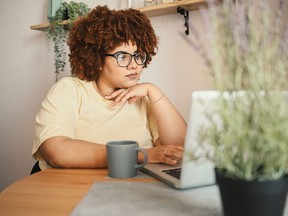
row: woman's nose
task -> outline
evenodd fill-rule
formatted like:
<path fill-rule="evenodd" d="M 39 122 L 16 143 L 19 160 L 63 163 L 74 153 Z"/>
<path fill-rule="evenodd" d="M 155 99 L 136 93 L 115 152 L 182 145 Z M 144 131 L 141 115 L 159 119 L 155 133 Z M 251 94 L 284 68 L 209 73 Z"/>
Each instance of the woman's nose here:
<path fill-rule="evenodd" d="M 136 61 L 134 57 L 132 57 L 131 61 L 128 65 L 127 68 L 130 69 L 130 68 L 133 69 L 138 67 L 138 63 L 137 65 Z"/>

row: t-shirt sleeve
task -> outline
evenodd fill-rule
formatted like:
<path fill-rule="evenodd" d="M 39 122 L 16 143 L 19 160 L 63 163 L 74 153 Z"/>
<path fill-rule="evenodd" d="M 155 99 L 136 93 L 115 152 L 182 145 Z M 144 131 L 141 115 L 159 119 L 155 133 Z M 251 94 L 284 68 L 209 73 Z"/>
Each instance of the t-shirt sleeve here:
<path fill-rule="evenodd" d="M 51 88 L 46 97 L 42 103 L 41 107 L 36 117 L 35 133 L 33 146 L 32 153 L 35 159 L 42 159 L 42 158 L 38 151 L 39 148 L 42 143 L 49 138 L 57 136 L 64 136 L 72 138 L 75 138 L 74 130 L 78 117 L 79 104 L 81 103 L 77 89 L 76 84 L 71 78 L 64 78 L 57 83 Z"/>

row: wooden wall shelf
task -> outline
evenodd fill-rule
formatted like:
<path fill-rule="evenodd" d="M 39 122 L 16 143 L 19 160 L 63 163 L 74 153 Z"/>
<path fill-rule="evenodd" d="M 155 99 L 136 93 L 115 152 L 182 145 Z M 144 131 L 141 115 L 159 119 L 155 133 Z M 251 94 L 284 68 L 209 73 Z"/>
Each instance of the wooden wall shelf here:
<path fill-rule="evenodd" d="M 140 8 L 137 8 L 149 17 L 161 16 L 164 15 L 173 14 L 177 13 L 177 8 L 179 7 L 184 8 L 184 9 L 189 11 L 198 10 L 200 6 L 202 6 L 206 5 L 206 1 L 204 0 L 183 0 L 179 1 L 152 6 Z M 30 28 L 31 30 L 35 30 L 46 31 L 49 26 L 49 22 L 31 26 Z M 68 22 L 66 19 L 64 22 L 63 20 L 63 25 L 67 24 Z"/>
<path fill-rule="evenodd" d="M 149 17 L 160 16 L 164 15 L 173 14 L 177 13 L 177 8 L 180 7 L 184 8 L 184 9 L 189 11 L 198 10 L 201 5 L 206 5 L 206 1 L 204 0 L 180 0 L 182 1 L 178 1 L 169 3 L 161 4 L 153 6 L 140 8 L 138 9 L 141 11 Z"/>

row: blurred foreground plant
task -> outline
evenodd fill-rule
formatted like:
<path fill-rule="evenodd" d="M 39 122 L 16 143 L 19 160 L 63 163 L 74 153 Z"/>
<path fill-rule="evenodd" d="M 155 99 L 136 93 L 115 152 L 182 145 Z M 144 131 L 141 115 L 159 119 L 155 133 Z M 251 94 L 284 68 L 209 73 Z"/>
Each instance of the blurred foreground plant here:
<path fill-rule="evenodd" d="M 288 172 L 288 102 L 284 98 L 288 83 L 288 49 L 287 1 L 281 0 L 270 1 L 266 0 L 246 0 L 238 1 L 224 0 L 219 3 L 208 1 L 208 9 L 200 9 L 203 22 L 205 37 L 203 41 L 197 30 L 190 24 L 192 36 L 186 39 L 193 48 L 201 55 L 214 79 L 215 83 L 215 88 L 221 92 L 221 96 L 217 101 L 215 112 L 206 114 L 211 122 L 211 126 L 203 128 L 199 135 L 199 139 L 202 146 L 209 145 L 213 146 L 213 153 L 207 156 L 215 162 L 215 167 L 228 177 L 247 180 L 270 180 L 283 178 Z M 227 101 L 228 96 L 234 99 Z"/>

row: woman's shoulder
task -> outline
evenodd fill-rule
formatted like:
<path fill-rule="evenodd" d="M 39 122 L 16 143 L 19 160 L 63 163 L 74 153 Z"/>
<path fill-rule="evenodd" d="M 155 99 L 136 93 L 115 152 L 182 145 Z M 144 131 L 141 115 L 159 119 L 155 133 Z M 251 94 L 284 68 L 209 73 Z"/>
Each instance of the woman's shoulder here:
<path fill-rule="evenodd" d="M 84 80 L 80 80 L 79 78 L 73 77 L 63 77 L 63 78 L 58 81 L 58 82 L 54 84 L 50 90 L 50 92 L 59 91 L 80 91 L 83 89 L 84 89 L 88 88 L 89 82 Z"/>
<path fill-rule="evenodd" d="M 77 87 L 78 86 L 83 86 L 87 85 L 90 81 L 81 80 L 81 79 L 74 77 L 63 77 L 63 78 L 59 80 L 56 84 L 61 85 L 72 85 Z"/>

